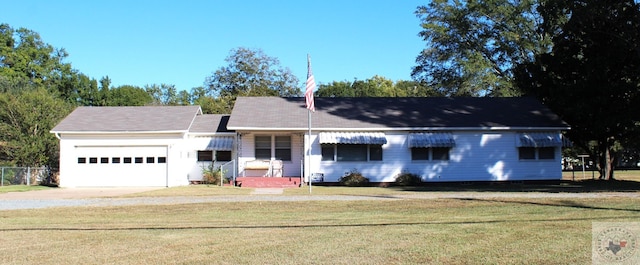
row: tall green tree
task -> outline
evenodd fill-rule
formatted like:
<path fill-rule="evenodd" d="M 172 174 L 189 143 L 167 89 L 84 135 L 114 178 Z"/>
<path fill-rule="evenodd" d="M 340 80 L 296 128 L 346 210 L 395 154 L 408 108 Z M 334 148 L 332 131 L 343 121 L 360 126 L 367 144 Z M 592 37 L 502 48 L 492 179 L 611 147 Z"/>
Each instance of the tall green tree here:
<path fill-rule="evenodd" d="M 429 88 L 422 87 L 419 82 L 402 80 L 394 82 L 391 80 L 377 75 L 365 80 L 343 81 L 334 81 L 328 84 L 319 84 L 318 89 L 315 93 L 316 96 L 321 97 L 410 97 L 433 96 L 440 96 L 437 92 Z"/>
<path fill-rule="evenodd" d="M 154 100 L 150 94 L 144 89 L 139 87 L 127 85 L 116 87 L 110 89 L 107 98 L 109 99 L 105 102 L 105 106 L 142 106 L 149 105 L 153 104 Z"/>
<path fill-rule="evenodd" d="M 540 6 L 540 12 L 547 22 L 541 30 L 554 33 L 553 50 L 539 55 L 534 62 L 520 65 L 516 75 L 520 87 L 529 94 L 536 96 L 572 126 L 568 134 L 576 144 L 588 151 L 591 142 L 596 142 L 595 154 L 598 158 L 602 179 L 613 179 L 614 154 L 616 146 L 633 144 L 640 135 L 640 6 L 632 0 L 609 1 L 593 0 L 573 0 L 571 1 L 545 1 Z"/>
<path fill-rule="evenodd" d="M 437 90 L 439 94 L 450 96 L 511 96 L 520 94 L 514 83 L 513 68 L 519 64 L 532 61 L 535 54 L 548 51 L 551 43 L 549 37 L 536 31 L 541 18 L 535 10 L 537 0 L 465 0 L 461 1 L 439 0 L 432 0 L 427 5 L 418 7 L 416 14 L 421 20 L 422 30 L 419 34 L 426 43 L 426 47 L 416 59 L 417 65 L 413 68 L 412 75 L 413 79 Z"/>
<path fill-rule="evenodd" d="M 68 55 L 66 51 L 62 48 L 58 49 L 44 42 L 40 37 L 38 33 L 25 28 L 14 29 L 7 24 L 0 24 L 0 75 L 3 79 L 2 83 L 15 85 L 0 87 L 0 92 L 7 91 L 9 87 L 14 90 L 24 88 L 43 87 L 51 91 L 55 91 L 61 95 L 73 100 L 75 95 L 72 91 L 74 87 L 65 85 L 65 80 L 77 74 L 70 66 L 72 65 L 63 61 Z"/>
<path fill-rule="evenodd" d="M 210 76 L 206 78 L 205 83 L 206 88 L 210 91 L 209 94 L 218 99 L 229 99 L 232 106 L 237 96 L 297 96 L 301 95 L 301 84 L 296 76 L 293 75 L 289 68 L 281 67 L 278 59 L 267 55 L 262 50 L 256 49 L 238 48 L 231 51 L 229 56 L 224 60 L 229 64 L 218 69 Z M 224 112 L 229 113 L 232 108 L 228 108 Z"/>
<path fill-rule="evenodd" d="M 100 86 L 99 87 L 99 100 L 98 104 L 101 106 L 107 106 L 107 102 L 109 101 L 111 84 L 111 79 L 107 76 L 103 76 L 99 81 Z"/>
<path fill-rule="evenodd" d="M 18 166 L 49 166 L 56 169 L 59 162 L 59 143 L 55 136 L 49 132 L 58 122 L 71 112 L 73 106 L 43 89 L 35 89 L 8 93 L 0 93 L 0 139 L 0 159 Z"/>

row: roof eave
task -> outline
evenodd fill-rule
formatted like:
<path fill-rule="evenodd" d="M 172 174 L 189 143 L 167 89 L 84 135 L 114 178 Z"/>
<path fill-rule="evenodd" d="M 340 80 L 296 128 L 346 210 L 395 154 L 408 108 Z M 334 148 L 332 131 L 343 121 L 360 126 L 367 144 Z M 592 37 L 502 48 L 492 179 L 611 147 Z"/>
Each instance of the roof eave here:
<path fill-rule="evenodd" d="M 236 135 L 236 132 L 190 132 L 187 134 L 195 136 L 204 136 L 208 135 L 219 136 L 231 136 Z"/>
<path fill-rule="evenodd" d="M 50 133 L 59 134 L 174 134 L 178 133 L 182 134 L 184 133 L 188 133 L 188 131 L 186 130 L 178 130 L 156 131 L 57 131 L 51 130 Z"/>
<path fill-rule="evenodd" d="M 569 130 L 572 128 L 568 126 L 557 127 L 549 126 L 540 127 L 532 126 L 516 126 L 512 127 L 506 126 L 489 126 L 485 127 L 396 127 L 398 128 L 380 127 L 354 128 L 324 127 L 312 127 L 311 130 L 316 131 L 544 131 Z M 289 128 L 265 127 L 232 127 L 231 129 L 237 131 L 306 131 L 310 128 L 297 128 L 293 127 Z"/>

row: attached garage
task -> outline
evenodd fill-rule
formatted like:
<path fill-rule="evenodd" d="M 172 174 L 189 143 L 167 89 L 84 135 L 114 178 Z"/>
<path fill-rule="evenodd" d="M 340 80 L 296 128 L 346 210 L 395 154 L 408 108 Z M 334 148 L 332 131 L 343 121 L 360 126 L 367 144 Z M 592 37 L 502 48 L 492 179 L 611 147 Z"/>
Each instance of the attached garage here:
<path fill-rule="evenodd" d="M 188 172 L 196 160 L 190 154 L 195 152 L 190 144 L 190 131 L 200 116 L 204 116 L 199 106 L 146 106 L 142 107 L 78 107 L 50 131 L 60 140 L 60 187 L 164 187 L 188 185 Z"/>

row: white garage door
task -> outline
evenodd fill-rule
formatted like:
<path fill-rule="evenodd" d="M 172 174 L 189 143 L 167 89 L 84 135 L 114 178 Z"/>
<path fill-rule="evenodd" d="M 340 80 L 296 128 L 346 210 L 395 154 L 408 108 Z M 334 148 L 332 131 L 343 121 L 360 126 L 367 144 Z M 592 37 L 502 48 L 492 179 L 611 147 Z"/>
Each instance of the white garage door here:
<path fill-rule="evenodd" d="M 167 146 L 130 146 L 108 147 L 85 147 L 81 146 L 76 147 L 77 163 L 75 174 L 76 186 L 111 187 L 129 187 L 133 186 L 140 187 L 167 187 Z"/>

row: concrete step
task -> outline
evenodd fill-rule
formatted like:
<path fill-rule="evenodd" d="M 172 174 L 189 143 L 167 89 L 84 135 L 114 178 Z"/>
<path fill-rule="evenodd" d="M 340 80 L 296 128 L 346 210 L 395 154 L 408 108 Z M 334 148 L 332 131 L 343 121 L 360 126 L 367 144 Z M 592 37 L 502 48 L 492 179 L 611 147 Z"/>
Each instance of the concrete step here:
<path fill-rule="evenodd" d="M 237 185 L 241 187 L 256 188 L 291 188 L 300 186 L 300 177 L 240 177 L 236 179 Z"/>

